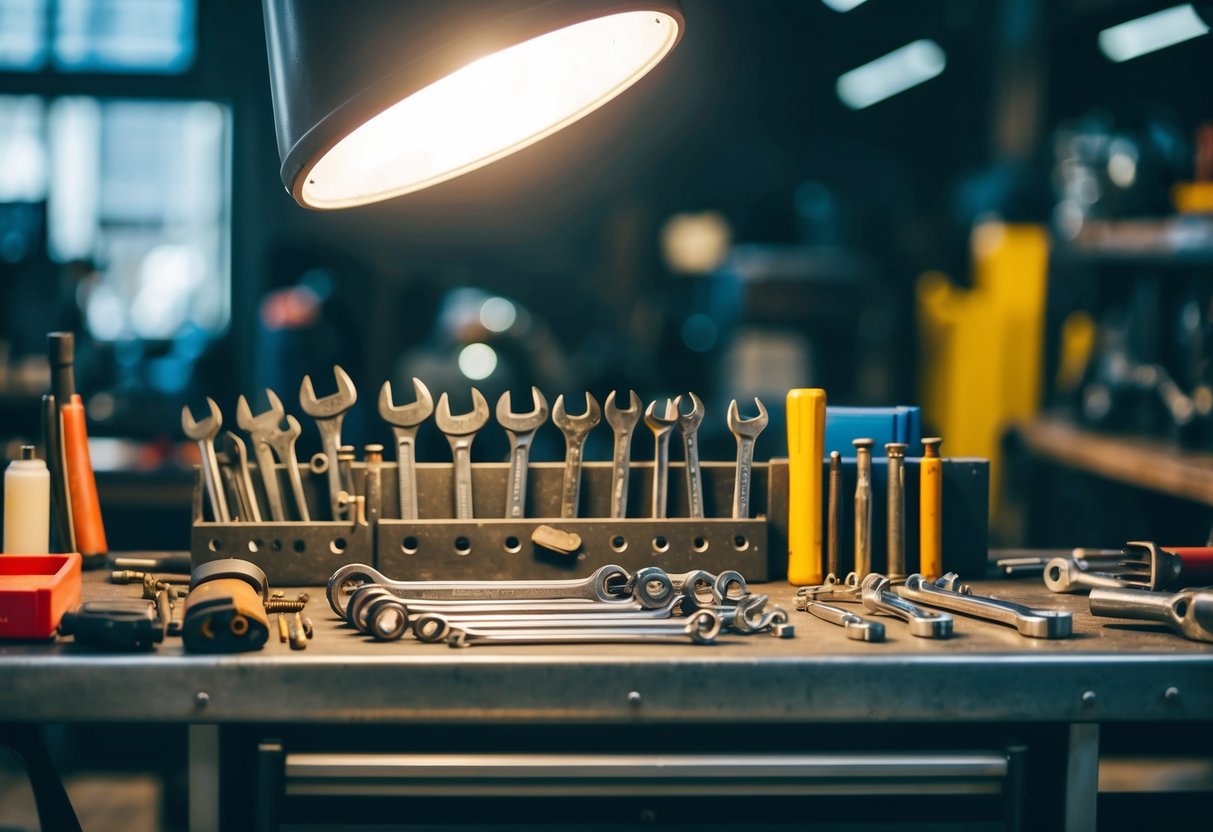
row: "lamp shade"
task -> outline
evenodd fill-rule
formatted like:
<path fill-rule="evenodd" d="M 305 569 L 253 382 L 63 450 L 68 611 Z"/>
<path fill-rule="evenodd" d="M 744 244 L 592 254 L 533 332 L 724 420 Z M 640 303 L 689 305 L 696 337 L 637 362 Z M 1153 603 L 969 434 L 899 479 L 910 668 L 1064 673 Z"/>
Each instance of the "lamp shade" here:
<path fill-rule="evenodd" d="M 269 67 L 283 185 L 303 207 L 335 209 L 367 204 L 417 191 L 476 169 L 526 147 L 587 115 L 625 90 L 662 61 L 680 39 L 685 24 L 679 0 L 480 0 L 473 2 L 441 0 L 263 0 Z"/>

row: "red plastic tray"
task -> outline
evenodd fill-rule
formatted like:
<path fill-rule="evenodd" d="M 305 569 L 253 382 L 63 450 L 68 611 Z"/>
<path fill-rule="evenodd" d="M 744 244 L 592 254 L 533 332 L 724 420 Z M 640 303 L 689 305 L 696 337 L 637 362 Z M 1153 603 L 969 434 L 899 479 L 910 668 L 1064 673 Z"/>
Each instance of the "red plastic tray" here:
<path fill-rule="evenodd" d="M 82 595 L 81 556 L 77 553 L 40 555 L 0 554 L 0 639 L 38 639 L 51 637 L 55 632 L 64 613 L 80 604 Z"/>

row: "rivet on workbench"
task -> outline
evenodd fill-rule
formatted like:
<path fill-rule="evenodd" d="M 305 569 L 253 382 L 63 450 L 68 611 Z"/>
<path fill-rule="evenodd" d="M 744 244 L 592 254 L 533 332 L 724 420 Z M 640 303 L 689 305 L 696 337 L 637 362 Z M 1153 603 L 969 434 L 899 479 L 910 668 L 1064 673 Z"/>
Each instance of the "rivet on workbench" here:
<path fill-rule="evenodd" d="M 1096 704 L 1097 697 L 1095 692 L 1091 690 L 1087 690 L 1082 694 L 1081 699 L 1083 706 L 1088 707 L 1092 707 Z"/>
<path fill-rule="evenodd" d="M 1163 697 L 1166 702 L 1176 704 L 1180 703 L 1181 695 L 1179 690 L 1177 687 L 1171 686 L 1164 691 Z"/>
<path fill-rule="evenodd" d="M 198 708 L 202 708 L 206 707 L 210 699 L 209 693 L 205 691 L 198 691 L 195 696 L 195 702 Z"/>
<path fill-rule="evenodd" d="M 630 691 L 627 696 L 628 703 L 634 707 L 639 707 L 642 702 L 642 696 L 640 692 L 636 691 Z"/>

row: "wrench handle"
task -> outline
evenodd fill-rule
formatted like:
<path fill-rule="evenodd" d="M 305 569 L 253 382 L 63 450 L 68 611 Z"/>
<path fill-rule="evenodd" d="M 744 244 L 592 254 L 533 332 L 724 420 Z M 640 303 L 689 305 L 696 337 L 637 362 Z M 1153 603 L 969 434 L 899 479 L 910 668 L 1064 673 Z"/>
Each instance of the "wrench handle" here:
<path fill-rule="evenodd" d="M 205 486 L 214 521 L 224 523 L 230 522 L 230 515 L 227 502 L 226 495 L 220 475 L 218 461 L 212 440 L 205 439 L 198 442 L 201 456 L 201 467 Z"/>
<path fill-rule="evenodd" d="M 1179 623 L 1175 617 L 1172 604 L 1173 594 L 1126 588 L 1097 588 L 1091 590 L 1089 597 L 1089 607 L 1092 615 L 1150 621 L 1163 623 L 1178 627 Z"/>
<path fill-rule="evenodd" d="M 694 518 L 700 518 L 704 517 L 702 490 L 702 477 L 699 456 L 697 431 L 690 431 L 683 434 L 684 454 L 689 506 L 688 516 Z"/>
<path fill-rule="evenodd" d="M 611 517 L 615 519 L 625 518 L 627 511 L 627 502 L 630 468 L 630 452 L 631 432 L 616 432 L 615 438 L 612 473 L 611 496 Z"/>
<path fill-rule="evenodd" d="M 507 498 L 507 518 L 519 519 L 525 516 L 526 488 L 529 469 L 529 454 L 532 434 L 519 435 L 510 433 L 511 443 L 510 465 Z"/>
<path fill-rule="evenodd" d="M 247 457 L 242 446 L 238 458 L 234 463 L 238 466 L 236 474 L 237 487 L 243 496 L 245 511 L 241 516 L 242 522 L 262 523 L 262 517 L 256 493 L 249 470 Z"/>
<path fill-rule="evenodd" d="M 657 435 L 655 442 L 655 458 L 652 503 L 652 518 L 665 518 L 667 513 L 668 497 L 668 473 L 669 441 L 668 434 Z"/>
<path fill-rule="evenodd" d="M 299 521 L 310 522 L 310 513 L 302 482 L 301 472 L 292 446 L 286 457 L 286 463 L 294 501 L 296 505 Z"/>
<path fill-rule="evenodd" d="M 267 442 L 254 440 L 254 449 L 265 490 L 273 522 L 282 522 L 286 520 L 282 496 L 273 453 Z"/>
<path fill-rule="evenodd" d="M 732 513 L 734 519 L 749 519 L 750 513 L 751 476 L 755 441 L 753 437 L 739 436 L 737 441 L 738 447 Z"/>
<path fill-rule="evenodd" d="M 408 520 L 418 519 L 419 515 L 415 465 L 415 429 L 395 428 L 400 513 L 401 519 Z"/>
<path fill-rule="evenodd" d="M 341 432 L 342 416 L 340 415 L 327 419 L 317 419 L 317 423 L 321 436 L 323 450 L 329 462 L 326 474 L 328 481 L 331 512 L 331 516 L 334 521 L 345 519 L 345 510 L 339 500 L 339 495 L 343 488 L 338 453 L 338 449 L 341 442 Z"/>
<path fill-rule="evenodd" d="M 563 477 L 561 497 L 561 518 L 573 518 L 577 516 L 580 497 L 581 471 L 584 444 L 583 440 L 569 442 L 567 446 Z"/>
<path fill-rule="evenodd" d="M 449 436 L 454 462 L 454 487 L 455 513 L 456 519 L 469 520 L 474 518 L 472 475 L 470 454 L 472 439 L 467 436 Z"/>

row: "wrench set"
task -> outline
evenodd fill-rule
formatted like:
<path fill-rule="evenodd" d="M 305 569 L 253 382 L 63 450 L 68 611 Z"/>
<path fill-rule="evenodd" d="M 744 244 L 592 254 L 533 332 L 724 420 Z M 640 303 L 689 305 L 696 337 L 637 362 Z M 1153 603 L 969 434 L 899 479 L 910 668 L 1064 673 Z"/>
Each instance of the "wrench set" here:
<path fill-rule="evenodd" d="M 294 447 L 304 428 L 272 390 L 266 390 L 267 410 L 255 414 L 244 396 L 236 404 L 236 423 L 248 438 L 225 431 L 219 406 L 208 398 L 208 416 L 198 421 L 187 406 L 182 413 L 183 430 L 202 450 L 191 545 L 194 564 L 236 555 L 259 564 L 277 584 L 320 585 L 341 564 L 362 561 L 393 573 L 406 573 L 422 579 L 507 578 L 553 579 L 615 561 L 636 570 L 655 561 L 672 570 L 737 568 L 751 578 L 769 578 L 773 553 L 768 551 L 769 464 L 754 462 L 754 443 L 769 421 L 763 402 L 755 400 L 757 416 L 742 419 L 736 400 L 729 406 L 725 421 L 737 440 L 737 458 L 732 463 L 700 461 L 698 430 L 706 409 L 694 392 L 645 406 L 631 390 L 625 402 L 612 391 L 602 408 L 589 392 L 580 408 L 559 395 L 551 406 L 536 387 L 526 410 L 516 411 L 508 391 L 495 404 L 496 421 L 511 442 L 508 462 L 471 463 L 471 446 L 495 413 L 478 389 L 471 388 L 472 410 L 454 414 L 446 392 L 435 398 L 423 382 L 413 378 L 413 402 L 397 404 L 390 381 L 382 384 L 377 410 L 396 440 L 386 459 L 381 445 L 367 445 L 358 461 L 354 447 L 342 444 L 342 418 L 358 402 L 355 386 L 346 371 L 334 366 L 336 393 L 318 397 L 310 376 L 302 379 L 298 407 L 317 424 L 323 451 L 301 465 Z M 531 463 L 530 447 L 549 416 L 566 441 L 564 463 Z M 450 443 L 450 461 L 420 462 L 416 453 L 418 430 L 430 420 Z M 586 438 L 605 418 L 614 438 L 611 461 L 586 461 Z M 634 433 L 642 418 L 653 436 L 652 457 L 632 453 Z M 682 462 L 669 462 L 669 442 L 676 429 L 682 444 Z M 685 477 L 685 487 L 670 488 L 671 473 Z"/>
<path fill-rule="evenodd" d="M 673 575 L 651 565 L 632 573 L 614 564 L 601 567 L 585 579 L 538 581 L 392 581 L 369 565 L 351 564 L 337 570 L 328 581 L 327 597 L 335 614 L 358 631 L 380 641 L 396 641 L 410 631 L 422 643 L 446 643 L 452 647 L 487 645 L 682 642 L 711 645 L 722 632 L 743 635 L 766 633 L 785 639 L 795 636 L 786 611 L 776 606 L 767 607 L 768 596 L 750 593 L 742 576 L 733 570 L 716 575 L 700 570 Z"/>

